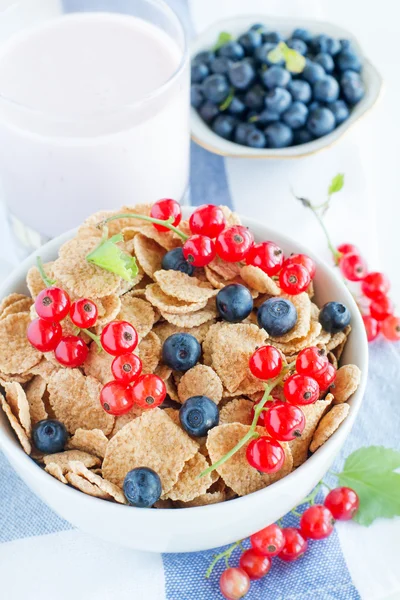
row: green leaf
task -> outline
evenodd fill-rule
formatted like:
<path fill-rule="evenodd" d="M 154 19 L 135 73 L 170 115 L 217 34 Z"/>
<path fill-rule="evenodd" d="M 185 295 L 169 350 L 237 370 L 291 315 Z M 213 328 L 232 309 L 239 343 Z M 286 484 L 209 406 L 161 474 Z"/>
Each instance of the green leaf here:
<path fill-rule="evenodd" d="M 218 37 L 216 44 L 214 45 L 212 49 L 213 51 L 217 51 L 219 49 L 227 43 L 233 40 L 233 35 L 228 32 L 221 32 Z"/>
<path fill-rule="evenodd" d="M 287 69 L 294 73 L 299 73 L 303 71 L 306 65 L 306 58 L 296 51 L 296 50 L 289 48 L 285 42 L 279 42 L 279 44 L 272 50 L 268 54 L 268 58 L 270 62 L 274 63 L 278 63 L 284 60 Z"/>
<path fill-rule="evenodd" d="M 279 42 L 277 46 L 272 50 L 268 53 L 267 57 L 270 62 L 276 64 L 274 63 L 279 63 L 280 61 L 285 60 L 285 57 L 283 52 L 283 48 L 288 46 L 283 42 Z"/>
<path fill-rule="evenodd" d="M 378 518 L 392 518 L 400 515 L 400 473 L 393 472 L 400 467 L 400 452 L 379 446 L 370 446 L 358 450 L 351 454 L 346 461 L 343 471 L 338 476 L 339 485 L 350 487 L 356 491 L 360 500 L 360 506 L 354 518 L 361 525 L 368 526 Z"/>
<path fill-rule="evenodd" d="M 86 256 L 87 261 L 100 267 L 108 271 L 115 273 L 125 280 L 130 281 L 137 275 L 138 269 L 135 258 L 123 251 L 123 250 L 116 244 L 124 239 L 122 234 L 117 234 L 108 239 L 103 240 L 93 251 Z"/>
<path fill-rule="evenodd" d="M 328 189 L 328 195 L 331 195 L 338 192 L 343 188 L 344 184 L 344 174 L 339 173 L 334 177 L 333 178 Z"/>
<path fill-rule="evenodd" d="M 221 111 L 223 111 L 227 109 L 230 105 L 234 97 L 234 91 L 232 87 L 228 96 L 224 101 L 219 107 Z"/>

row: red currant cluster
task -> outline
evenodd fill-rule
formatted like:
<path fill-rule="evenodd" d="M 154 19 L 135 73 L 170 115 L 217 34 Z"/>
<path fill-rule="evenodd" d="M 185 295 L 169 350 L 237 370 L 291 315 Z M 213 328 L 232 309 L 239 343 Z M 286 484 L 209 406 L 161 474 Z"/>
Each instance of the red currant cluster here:
<path fill-rule="evenodd" d="M 340 487 L 329 492 L 325 499 L 324 504 L 313 504 L 301 515 L 299 528 L 291 527 L 281 528 L 277 524 L 273 524 L 254 534 L 250 538 L 251 548 L 244 549 L 239 561 L 239 567 L 227 568 L 220 577 L 220 589 L 223 596 L 228 600 L 238 600 L 246 595 L 250 588 L 251 580 L 257 580 L 263 578 L 271 569 L 273 557 L 277 557 L 286 562 L 294 562 L 306 553 L 308 545 L 308 539 L 319 540 L 326 538 L 333 532 L 335 520 L 350 520 L 355 514 L 359 506 L 359 498 L 355 491 L 346 487 Z M 224 557 L 227 562 L 233 551 L 241 544 L 236 543 L 215 558 L 206 576 L 209 576 L 215 564 Z"/>
<path fill-rule="evenodd" d="M 316 347 L 308 347 L 300 352 L 295 363 L 296 372 L 285 379 L 283 389 L 286 402 L 264 394 L 262 400 L 253 406 L 253 413 L 256 418 L 256 425 L 264 427 L 268 436 L 259 436 L 252 439 L 247 447 L 246 456 L 250 465 L 259 471 L 267 473 L 274 473 L 281 469 L 285 460 L 285 454 L 280 442 L 293 440 L 301 435 L 305 427 L 305 417 L 300 407 L 317 401 L 321 392 L 325 393 L 334 382 L 336 375 L 336 369 L 329 361 L 324 351 Z M 262 380 L 271 380 L 278 383 L 285 375 L 281 353 L 274 346 L 262 346 L 255 351 L 249 360 L 249 367 L 252 374 Z"/>
<path fill-rule="evenodd" d="M 400 340 L 400 318 L 394 315 L 394 306 L 388 295 L 390 283 L 385 274 L 380 272 L 368 272 L 366 263 L 355 246 L 347 243 L 340 245 L 337 249 L 336 260 L 345 279 L 354 282 L 361 282 L 361 292 L 369 304 L 369 314 L 363 314 L 363 319 L 367 334 L 368 341 L 373 341 L 378 335 L 380 331 L 385 338 L 391 341 L 395 341 Z"/>

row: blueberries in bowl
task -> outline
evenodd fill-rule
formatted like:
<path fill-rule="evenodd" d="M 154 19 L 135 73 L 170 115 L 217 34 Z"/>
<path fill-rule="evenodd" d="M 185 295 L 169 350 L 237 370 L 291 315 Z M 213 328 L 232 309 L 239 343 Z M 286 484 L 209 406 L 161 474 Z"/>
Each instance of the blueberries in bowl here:
<path fill-rule="evenodd" d="M 264 302 L 258 309 L 257 318 L 259 326 L 266 330 L 269 335 L 276 337 L 281 336 L 290 331 L 295 325 L 297 321 L 297 310 L 291 301 L 277 297 L 273 297 Z"/>
<path fill-rule="evenodd" d="M 206 436 L 209 430 L 219 424 L 219 410 L 216 404 L 211 399 L 206 396 L 193 396 L 184 402 L 179 412 L 180 421 L 183 428 L 190 435 L 196 437 L 201 437 Z"/>
<path fill-rule="evenodd" d="M 52 419 L 44 419 L 35 424 L 32 431 L 32 437 L 33 443 L 36 449 L 45 454 L 51 454 L 63 451 L 68 438 L 67 430 L 62 422 Z"/>
<path fill-rule="evenodd" d="M 233 323 L 237 323 L 242 321 L 249 316 L 253 308 L 253 299 L 248 288 L 241 284 L 230 284 L 221 289 L 216 296 L 216 304 L 219 315 L 221 316 L 223 320 Z"/>
<path fill-rule="evenodd" d="M 346 306 L 338 302 L 329 302 L 324 305 L 319 314 L 319 321 L 325 331 L 332 333 L 337 333 L 341 331 L 350 324 L 351 318 L 350 312 Z"/>
<path fill-rule="evenodd" d="M 175 333 L 168 337 L 163 344 L 162 353 L 163 362 L 172 369 L 177 371 L 184 372 L 195 366 L 200 358 L 201 352 L 201 348 L 197 339 L 192 335 L 185 333 Z"/>

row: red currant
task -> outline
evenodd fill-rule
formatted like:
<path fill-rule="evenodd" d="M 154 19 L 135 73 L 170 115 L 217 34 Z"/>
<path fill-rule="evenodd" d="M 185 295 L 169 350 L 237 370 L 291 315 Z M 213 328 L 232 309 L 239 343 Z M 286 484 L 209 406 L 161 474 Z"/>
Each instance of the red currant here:
<path fill-rule="evenodd" d="M 280 270 L 282 266 L 284 258 L 283 251 L 274 243 L 270 241 L 266 241 L 252 246 L 246 257 L 246 263 L 249 265 L 255 266 L 259 268 L 270 276 L 276 275 Z"/>
<path fill-rule="evenodd" d="M 365 262 L 358 254 L 353 252 L 353 253 L 344 254 L 341 258 L 339 262 L 339 266 L 341 270 L 343 275 L 347 280 L 352 281 L 359 281 L 363 280 L 367 273 L 367 266 Z"/>
<path fill-rule="evenodd" d="M 252 234 L 248 228 L 240 225 L 237 225 L 226 228 L 222 233 L 220 233 L 216 240 L 216 250 L 219 257 L 228 262 L 236 262 L 245 259 L 249 251 L 252 247 L 254 243 L 254 239 Z"/>
<path fill-rule="evenodd" d="M 100 395 L 100 402 L 105 411 L 113 415 L 118 416 L 129 412 L 134 404 L 134 400 L 131 387 L 124 384 L 124 383 L 117 381 L 109 381 L 102 389 Z"/>
<path fill-rule="evenodd" d="M 182 249 L 185 260 L 195 267 L 202 267 L 207 265 L 216 257 L 216 251 L 214 242 L 209 237 L 201 235 L 193 235 L 185 242 Z"/>
<path fill-rule="evenodd" d="M 250 358 L 249 363 L 249 367 L 252 374 L 257 378 L 262 380 L 266 380 L 274 378 L 278 376 L 282 369 L 282 355 L 274 346 L 262 346 L 256 350 Z"/>
<path fill-rule="evenodd" d="M 296 369 L 298 373 L 310 376 L 315 378 L 323 374 L 326 369 L 327 369 L 329 362 L 324 350 L 317 347 L 308 347 L 301 351 L 298 356 L 296 362 Z"/>
<path fill-rule="evenodd" d="M 386 339 L 392 341 L 396 341 L 400 340 L 400 318 L 395 316 L 388 316 L 381 324 L 381 331 Z"/>
<path fill-rule="evenodd" d="M 325 392 L 329 388 L 332 386 L 336 378 L 336 369 L 329 361 L 326 369 L 321 375 L 314 377 L 317 382 L 321 391 Z"/>
<path fill-rule="evenodd" d="M 367 315 L 363 315 L 363 320 L 367 336 L 368 343 L 374 340 L 378 336 L 380 328 L 380 324 L 374 319 L 371 316 Z"/>
<path fill-rule="evenodd" d="M 285 381 L 283 390 L 287 402 L 294 405 L 305 405 L 314 403 L 318 399 L 320 390 L 318 384 L 315 379 L 306 375 L 296 374 L 291 376 Z"/>
<path fill-rule="evenodd" d="M 298 559 L 303 556 L 307 549 L 308 544 L 307 541 L 299 530 L 295 528 L 284 528 L 283 531 L 285 542 L 282 551 L 278 554 L 279 558 L 286 562 L 292 562 Z"/>
<path fill-rule="evenodd" d="M 239 561 L 239 565 L 248 575 L 251 580 L 257 580 L 265 576 L 269 571 L 271 567 L 272 562 L 270 558 L 257 552 L 257 551 L 251 548 L 244 552 L 241 556 Z"/>
<path fill-rule="evenodd" d="M 283 448 L 277 441 L 265 436 L 260 437 L 252 440 L 249 444 L 246 451 L 246 457 L 249 464 L 256 469 L 264 473 L 275 473 L 281 469 L 285 461 L 285 454 Z"/>
<path fill-rule="evenodd" d="M 118 356 L 122 354 L 133 352 L 138 343 L 138 336 L 135 328 L 129 323 L 125 321 L 112 321 L 105 326 L 101 334 L 101 344 L 105 351 L 114 356 Z"/>
<path fill-rule="evenodd" d="M 27 329 L 27 337 L 32 346 L 41 352 L 48 352 L 55 349 L 62 337 L 62 329 L 60 323 L 52 323 L 39 318 L 37 318 L 30 323 Z"/>
<path fill-rule="evenodd" d="M 329 492 L 325 499 L 324 504 L 330 511 L 334 519 L 339 520 L 348 520 L 352 519 L 359 507 L 359 498 L 357 494 L 353 489 L 346 487 L 338 487 Z"/>
<path fill-rule="evenodd" d="M 279 283 L 282 290 L 289 295 L 296 295 L 307 290 L 311 280 L 309 272 L 303 265 L 297 264 L 292 264 L 284 264 L 279 275 Z"/>
<path fill-rule="evenodd" d="M 383 273 L 379 272 L 370 272 L 363 280 L 361 286 L 362 291 L 365 296 L 371 299 L 387 294 L 390 288 L 390 283 L 387 277 Z"/>
<path fill-rule="evenodd" d="M 308 256 L 304 254 L 293 254 L 285 261 L 284 265 L 293 264 L 299 264 L 306 268 L 310 275 L 310 278 L 313 279 L 315 275 L 316 271 L 316 266 L 314 261 Z"/>
<path fill-rule="evenodd" d="M 138 378 L 142 370 L 142 363 L 139 357 L 132 353 L 128 353 L 115 357 L 111 366 L 111 370 L 115 380 L 119 381 L 125 384 L 129 384 Z"/>
<path fill-rule="evenodd" d="M 305 427 L 305 417 L 301 409 L 297 406 L 292 405 L 288 403 L 278 401 L 273 403 L 267 403 L 271 406 L 266 412 L 264 416 L 265 429 L 272 438 L 279 441 L 291 441 L 301 436 L 302 433 Z"/>
<path fill-rule="evenodd" d="M 323 539 L 329 536 L 332 532 L 334 528 L 334 519 L 330 510 L 323 505 L 318 505 L 316 504 L 306 509 L 300 520 L 300 529 L 303 536 L 314 540 Z"/>
<path fill-rule="evenodd" d="M 266 406 L 262 409 L 260 413 L 258 418 L 257 425 L 265 427 L 265 415 L 268 410 L 269 405 L 272 405 L 272 402 L 267 402 Z M 252 417 L 254 418 L 256 408 L 258 403 L 254 403 L 252 407 L 251 408 Z M 273 402 L 278 402 L 281 401 L 277 398 L 273 398 Z M 262 394 L 261 392 L 261 396 L 262 398 Z"/>
<path fill-rule="evenodd" d="M 62 289 L 58 287 L 53 287 L 42 290 L 35 299 L 35 310 L 40 318 L 52 322 L 58 322 L 64 319 L 68 314 L 70 306 L 70 299 L 68 294 Z"/>
<path fill-rule="evenodd" d="M 218 206 L 212 205 L 204 205 L 197 208 L 192 214 L 189 219 L 189 226 L 192 234 L 198 234 L 207 236 L 210 238 L 216 238 L 224 229 L 226 225 L 226 220 L 223 211 Z"/>
<path fill-rule="evenodd" d="M 387 318 L 393 314 L 394 309 L 393 304 L 389 298 L 385 295 L 381 295 L 373 300 L 370 305 L 370 313 L 371 317 L 377 321 L 383 321 Z"/>
<path fill-rule="evenodd" d="M 353 253 L 358 253 L 358 249 L 355 245 L 348 243 L 343 243 L 337 247 L 338 252 L 344 255 L 346 254 Z"/>
<path fill-rule="evenodd" d="M 247 573 L 242 568 L 227 568 L 222 574 L 220 578 L 220 590 L 225 599 L 230 600 L 239 600 L 245 596 L 249 590 L 250 586 L 250 579 Z"/>
<path fill-rule="evenodd" d="M 150 374 L 146 374 L 139 377 L 139 378 L 133 385 L 132 390 L 134 401 L 138 406 L 145 409 L 154 408 L 162 404 L 166 396 L 166 387 L 164 381 L 156 375 Z"/>
<path fill-rule="evenodd" d="M 60 340 L 55 350 L 55 357 L 59 363 L 66 367 L 73 368 L 80 366 L 85 362 L 88 354 L 88 347 L 80 337 L 73 335 L 67 335 Z"/>
<path fill-rule="evenodd" d="M 285 539 L 282 529 L 277 524 L 272 524 L 251 536 L 250 540 L 252 547 L 260 553 L 267 556 L 272 557 L 278 555 L 284 547 Z"/>
<path fill-rule="evenodd" d="M 87 329 L 93 327 L 96 323 L 98 315 L 98 310 L 96 305 L 93 301 L 89 299 L 83 298 L 72 303 L 70 310 L 70 317 L 74 325 L 75 325 L 81 329 Z"/>
<path fill-rule="evenodd" d="M 151 208 L 150 215 L 153 218 L 161 220 L 168 220 L 173 218 L 172 225 L 176 227 L 180 222 L 182 217 L 181 208 L 180 204 L 176 201 L 172 199 L 165 198 L 158 201 L 153 204 Z M 161 225 L 155 224 L 153 222 L 153 226 L 159 231 L 162 232 L 169 231 L 169 229 Z"/>

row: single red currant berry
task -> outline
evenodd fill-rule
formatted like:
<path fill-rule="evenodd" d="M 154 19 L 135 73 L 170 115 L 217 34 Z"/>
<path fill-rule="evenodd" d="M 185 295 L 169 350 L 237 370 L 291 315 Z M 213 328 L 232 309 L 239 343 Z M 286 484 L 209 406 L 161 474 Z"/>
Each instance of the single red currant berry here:
<path fill-rule="evenodd" d="M 304 254 L 292 254 L 285 262 L 284 264 L 299 264 L 306 268 L 310 275 L 310 278 L 313 279 L 315 275 L 316 271 L 316 266 L 314 261 L 308 256 Z"/>
<path fill-rule="evenodd" d="M 156 375 L 150 374 L 146 374 L 139 377 L 139 379 L 132 385 L 132 390 L 134 401 L 140 407 L 145 409 L 154 408 L 162 404 L 166 396 L 166 387 L 164 381 Z"/>
<path fill-rule="evenodd" d="M 30 323 L 27 329 L 27 337 L 32 346 L 41 352 L 48 352 L 55 349 L 62 337 L 62 326 L 58 323 L 52 323 L 43 319 L 37 318 Z"/>
<path fill-rule="evenodd" d="M 220 207 L 213 205 L 203 205 L 194 210 L 189 219 L 189 226 L 192 234 L 198 234 L 207 236 L 210 238 L 216 238 L 224 229 L 226 225 L 226 220 L 223 212 Z"/>
<path fill-rule="evenodd" d="M 262 409 L 260 413 L 258 418 L 257 425 L 265 427 L 265 415 L 269 408 L 270 403 L 272 406 L 272 402 L 267 402 L 266 406 Z M 258 404 L 258 402 L 252 405 L 251 410 L 252 418 L 254 418 L 255 414 L 255 410 Z M 273 398 L 273 402 L 279 402 L 281 401 L 277 398 Z M 261 392 L 261 396 L 260 401 L 261 399 L 263 394 Z"/>
<path fill-rule="evenodd" d="M 307 290 L 311 280 L 309 272 L 303 265 L 297 264 L 284 264 L 279 275 L 279 283 L 282 290 L 289 295 L 297 295 Z"/>
<path fill-rule="evenodd" d="M 180 222 L 182 217 L 181 208 L 180 204 L 176 201 L 172 199 L 165 198 L 158 201 L 153 204 L 151 208 L 150 215 L 153 218 L 161 220 L 168 220 L 173 218 L 171 224 L 176 227 Z M 153 223 L 153 225 L 157 230 L 162 232 L 169 231 L 167 227 L 157 224 Z"/>
<path fill-rule="evenodd" d="M 70 299 L 68 294 L 63 289 L 56 287 L 53 287 L 42 290 L 35 299 L 35 310 L 40 318 L 52 322 L 58 322 L 64 319 L 68 314 L 70 306 Z"/>
<path fill-rule="evenodd" d="M 291 441 L 301 436 L 302 433 L 305 427 L 305 417 L 300 407 L 279 401 L 274 403 L 267 403 L 271 406 L 266 412 L 264 416 L 265 429 L 272 438 L 279 441 Z"/>
<path fill-rule="evenodd" d="M 105 351 L 114 356 L 118 356 L 122 354 L 133 352 L 138 343 L 138 335 L 135 328 L 129 323 L 125 321 L 112 321 L 105 326 L 101 334 L 101 344 Z"/>
<path fill-rule="evenodd" d="M 255 266 L 259 268 L 270 276 L 276 275 L 280 270 L 283 264 L 284 256 L 282 249 L 280 248 L 274 243 L 270 241 L 266 241 L 258 244 L 254 244 L 249 251 L 246 257 L 246 263 L 249 265 Z"/>
<path fill-rule="evenodd" d="M 361 285 L 361 289 L 364 295 L 370 299 L 374 299 L 382 295 L 386 295 L 390 288 L 390 283 L 388 278 L 383 273 L 379 272 L 371 272 L 364 278 Z"/>
<path fill-rule="evenodd" d="M 305 405 L 314 403 L 318 399 L 320 390 L 317 382 L 315 379 L 305 375 L 300 374 L 296 374 L 291 376 L 285 381 L 283 390 L 287 402 L 294 405 Z"/>
<path fill-rule="evenodd" d="M 124 384 L 118 381 L 111 381 L 105 384 L 100 393 L 100 402 L 105 411 L 110 414 L 117 416 L 125 414 L 130 411 L 134 404 L 134 400 L 131 387 Z"/>
<path fill-rule="evenodd" d="M 370 313 L 371 317 L 377 321 L 383 321 L 393 314 L 394 308 L 393 304 L 389 298 L 385 295 L 381 295 L 373 300 L 370 305 Z"/>
<path fill-rule="evenodd" d="M 248 228 L 240 225 L 237 225 L 226 228 L 222 233 L 220 233 L 216 240 L 216 250 L 219 257 L 228 262 L 236 262 L 245 259 L 249 251 L 252 247 L 254 243 L 254 239 L 252 234 Z"/>
<path fill-rule="evenodd" d="M 400 340 L 400 318 L 395 316 L 388 316 L 381 324 L 381 331 L 386 339 L 392 341 L 396 341 Z"/>
<path fill-rule="evenodd" d="M 242 568 L 227 568 L 222 574 L 220 578 L 220 591 L 226 600 L 239 600 L 245 596 L 249 590 L 250 586 L 250 579 L 247 573 Z"/>
<path fill-rule="evenodd" d="M 336 378 L 336 369 L 329 361 L 326 370 L 320 375 L 315 377 L 315 379 L 319 385 L 320 391 L 324 392 L 330 388 L 333 385 Z"/>
<path fill-rule="evenodd" d="M 70 310 L 70 317 L 74 325 L 75 325 L 81 329 L 87 329 L 92 327 L 96 324 L 98 315 L 98 310 L 96 305 L 93 301 L 89 299 L 83 298 L 72 303 Z"/>
<path fill-rule="evenodd" d="M 209 237 L 201 235 L 193 235 L 185 242 L 182 249 L 184 258 L 187 262 L 195 267 L 202 267 L 207 265 L 216 257 L 216 250 L 214 242 Z"/>
<path fill-rule="evenodd" d="M 285 539 L 282 529 L 277 524 L 272 524 L 254 534 L 250 537 L 250 541 L 253 548 L 262 554 L 271 557 L 278 555 L 284 547 Z"/>
<path fill-rule="evenodd" d="M 348 243 L 343 243 L 337 247 L 337 251 L 343 255 L 351 253 L 358 253 L 358 249 L 355 245 Z"/>
<path fill-rule="evenodd" d="M 246 451 L 246 457 L 249 464 L 257 470 L 264 473 L 275 473 L 281 469 L 285 461 L 285 454 L 283 448 L 277 441 L 265 436 L 260 437 L 252 440 L 249 444 Z"/>
<path fill-rule="evenodd" d="M 88 354 L 88 347 L 80 337 L 73 335 L 67 335 L 60 340 L 54 352 L 56 360 L 65 367 L 76 368 L 84 363 Z"/>
<path fill-rule="evenodd" d="M 339 520 L 349 520 L 353 518 L 359 507 L 359 498 L 357 494 L 353 489 L 346 487 L 338 487 L 329 492 L 325 499 L 324 504 L 330 511 L 334 519 Z"/>
<path fill-rule="evenodd" d="M 136 380 L 142 372 L 142 363 L 139 357 L 132 353 L 128 353 L 115 357 L 111 366 L 111 370 L 115 380 L 128 384 Z"/>
<path fill-rule="evenodd" d="M 300 520 L 300 529 L 303 536 L 314 540 L 323 539 L 329 536 L 333 532 L 334 526 L 334 519 L 330 510 L 323 505 L 318 505 L 316 504 L 305 510 Z"/>
<path fill-rule="evenodd" d="M 367 266 L 364 260 L 356 253 L 349 253 L 342 256 L 339 262 L 339 266 L 342 273 L 345 278 L 350 281 L 359 281 L 363 280 L 367 273 Z"/>
<path fill-rule="evenodd" d="M 239 567 L 243 569 L 248 575 L 251 580 L 257 580 L 265 576 L 269 571 L 271 567 L 272 562 L 270 558 L 257 552 L 257 551 L 251 548 L 243 553 L 240 558 L 239 563 Z"/>
<path fill-rule="evenodd" d="M 274 378 L 278 376 L 282 369 L 282 355 L 274 346 L 262 346 L 255 351 L 250 358 L 249 363 L 249 367 L 252 374 L 257 378 L 262 380 L 266 380 Z"/>
<path fill-rule="evenodd" d="M 307 549 L 308 544 L 307 541 L 299 530 L 295 528 L 284 528 L 283 531 L 285 542 L 282 550 L 278 555 L 280 559 L 286 562 L 292 562 L 298 559 L 303 556 Z"/>
<path fill-rule="evenodd" d="M 368 341 L 369 342 L 373 341 L 378 336 L 380 329 L 380 324 L 374 319 L 371 316 L 367 315 L 363 315 L 362 319 L 363 319 Z M 384 322 L 387 320 L 386 318 Z"/>
<path fill-rule="evenodd" d="M 299 354 L 296 361 L 296 369 L 298 373 L 310 376 L 311 377 L 317 377 L 323 374 L 328 367 L 329 361 L 324 350 L 317 347 L 309 347 L 302 350 Z"/>

